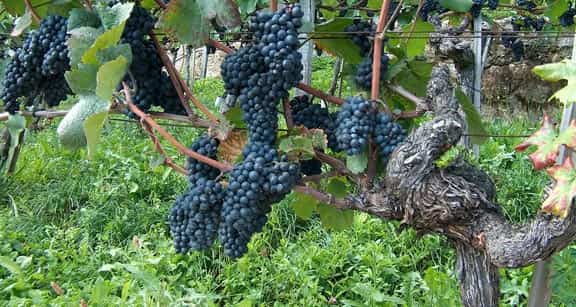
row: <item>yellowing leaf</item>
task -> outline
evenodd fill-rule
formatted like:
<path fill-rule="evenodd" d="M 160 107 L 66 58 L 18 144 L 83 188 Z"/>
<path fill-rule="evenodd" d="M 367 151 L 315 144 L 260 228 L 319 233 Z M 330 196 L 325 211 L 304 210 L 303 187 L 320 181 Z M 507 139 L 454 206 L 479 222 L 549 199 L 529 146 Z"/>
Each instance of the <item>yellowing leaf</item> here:
<path fill-rule="evenodd" d="M 83 126 L 86 139 L 87 146 L 88 152 L 88 157 L 93 158 L 96 151 L 96 147 L 100 140 L 101 131 L 103 126 L 108 115 L 108 111 L 102 112 L 90 115 L 84 122 Z"/>
<path fill-rule="evenodd" d="M 544 202 L 542 206 L 542 210 L 562 217 L 566 217 L 569 211 L 572 201 L 576 195 L 576 171 L 574 168 L 574 164 L 570 155 L 569 155 L 561 165 L 556 165 L 549 168 L 547 172 L 556 182 L 554 187 L 549 196 Z"/>
<path fill-rule="evenodd" d="M 555 93 L 550 99 L 557 98 L 562 104 L 569 104 L 576 101 L 576 63 L 570 60 L 564 60 L 560 62 L 542 65 L 534 67 L 533 72 L 545 80 L 555 82 L 562 80 L 567 80 L 567 85 Z"/>
<path fill-rule="evenodd" d="M 533 153 L 529 155 L 534 165 L 535 169 L 540 170 L 555 163 L 557 157 L 560 144 L 556 141 L 556 133 L 548 115 L 545 115 L 543 120 L 542 127 L 522 143 L 516 146 L 517 151 L 521 152 L 532 146 L 537 146 L 537 150 Z"/>

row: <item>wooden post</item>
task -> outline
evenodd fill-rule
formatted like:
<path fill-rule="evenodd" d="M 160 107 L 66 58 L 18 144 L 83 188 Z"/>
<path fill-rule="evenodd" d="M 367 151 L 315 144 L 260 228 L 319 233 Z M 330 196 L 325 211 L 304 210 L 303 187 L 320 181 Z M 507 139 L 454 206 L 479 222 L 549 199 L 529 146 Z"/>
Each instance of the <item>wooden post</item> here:
<path fill-rule="evenodd" d="M 208 46 L 207 46 L 203 48 L 203 53 L 202 66 L 201 77 L 202 79 L 206 78 L 207 73 L 208 61 L 209 54 L 208 51 Z"/>
<path fill-rule="evenodd" d="M 312 41 L 308 41 L 307 43 L 303 45 L 300 49 L 300 53 L 302 54 L 303 76 L 301 82 L 308 85 L 311 83 L 312 69 L 312 62 L 314 50 L 314 46 Z M 315 15 L 315 0 L 300 0 L 300 4 L 304 13 L 303 21 L 304 23 L 309 22 L 313 23 Z M 300 90 L 297 90 L 297 95 L 301 95 L 305 93 Z"/>
<path fill-rule="evenodd" d="M 481 108 L 482 92 L 482 78 L 483 66 L 482 61 L 483 57 L 482 42 L 482 18 L 481 13 L 479 16 L 474 18 L 474 68 L 473 99 L 474 105 L 476 109 L 480 112 Z M 480 153 L 478 144 L 474 144 L 472 147 L 475 156 L 478 157 Z"/>

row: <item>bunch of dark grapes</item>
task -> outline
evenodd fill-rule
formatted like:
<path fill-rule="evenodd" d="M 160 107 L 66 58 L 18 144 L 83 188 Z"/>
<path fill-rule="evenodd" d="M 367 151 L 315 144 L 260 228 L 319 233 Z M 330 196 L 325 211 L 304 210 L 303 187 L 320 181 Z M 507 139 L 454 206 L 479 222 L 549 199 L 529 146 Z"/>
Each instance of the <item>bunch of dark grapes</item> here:
<path fill-rule="evenodd" d="M 130 16 L 127 21 L 122 36 L 122 42 L 130 45 L 132 50 L 133 56 L 132 62 L 130 66 L 130 75 L 125 79 L 129 82 L 134 82 L 133 86 L 137 89 L 133 98 L 135 105 L 145 112 L 149 110 L 152 106 L 159 106 L 163 108 L 166 113 L 185 114 L 185 111 L 179 100 L 178 95 L 167 73 L 163 71 L 163 64 L 161 59 L 153 42 L 146 35 L 153 29 L 155 21 L 148 11 L 137 4 L 133 9 Z"/>
<path fill-rule="evenodd" d="M 339 148 L 346 151 L 347 155 L 351 156 L 360 154 L 366 147 L 371 134 L 373 132 L 375 124 L 376 109 L 371 102 L 366 100 L 361 97 L 351 97 L 345 102 L 339 111 L 337 119 L 336 136 Z"/>
<path fill-rule="evenodd" d="M 288 193 L 299 178 L 299 169 L 297 165 L 286 161 L 284 157 L 279 157 L 274 147 L 268 144 L 255 142 L 247 145 L 243 151 L 244 159 L 240 164 L 236 165 L 229 178 L 229 183 L 222 209 L 219 237 L 226 255 L 235 258 L 242 256 L 247 250 L 247 246 L 253 234 L 261 231 L 267 221 L 267 214 L 271 208 L 271 204 L 280 200 Z"/>
<path fill-rule="evenodd" d="M 527 16 L 522 19 L 523 28 L 532 29 L 536 31 L 542 31 L 546 23 L 546 19 L 543 17 L 533 17 Z"/>
<path fill-rule="evenodd" d="M 304 160 L 300 161 L 300 167 L 302 174 L 309 176 L 312 175 L 317 175 L 322 173 L 322 162 L 316 159 L 310 159 L 308 160 Z"/>
<path fill-rule="evenodd" d="M 357 86 L 362 89 L 366 90 L 370 90 L 371 86 L 372 78 L 372 67 L 373 57 L 365 57 L 362 62 L 358 65 L 356 75 L 354 79 Z M 389 62 L 389 58 L 387 54 L 383 53 L 381 57 L 380 76 L 380 81 L 385 80 L 385 75 L 387 71 Z"/>
<path fill-rule="evenodd" d="M 327 144 L 330 149 L 336 152 L 340 151 L 338 147 L 338 143 L 336 139 L 335 128 L 335 123 L 336 115 L 329 113 L 328 108 L 323 108 L 318 104 L 313 104 L 309 97 L 305 95 L 294 97 L 290 102 L 293 119 L 295 125 L 301 125 L 309 129 L 322 129 L 327 136 L 328 144 Z"/>
<path fill-rule="evenodd" d="M 281 9 L 274 13 L 260 12 L 250 20 L 249 29 L 254 35 L 252 42 L 242 48 L 236 53 L 228 56 L 222 64 L 222 75 L 227 93 L 237 97 L 243 112 L 244 119 L 248 126 L 249 137 L 251 142 L 259 142 L 270 144 L 275 143 L 277 128 L 277 104 L 280 99 L 288 97 L 288 91 L 296 85 L 302 78 L 302 72 L 301 55 L 298 51 L 299 46 L 298 29 L 302 24 L 303 11 L 299 5 L 293 5 Z"/>
<path fill-rule="evenodd" d="M 394 122 L 390 116 L 384 113 L 379 113 L 376 117 L 376 122 L 373 133 L 374 139 L 378 147 L 379 154 L 383 160 L 387 160 L 389 156 L 399 144 L 403 142 L 406 136 L 405 132 L 399 124 Z"/>
<path fill-rule="evenodd" d="M 501 35 L 501 40 L 504 47 L 511 50 L 516 61 L 520 61 L 522 58 L 524 54 L 524 44 L 515 32 L 506 32 Z"/>
<path fill-rule="evenodd" d="M 371 38 L 374 34 L 376 30 L 376 26 L 374 23 L 357 19 L 355 19 L 352 24 L 344 28 L 344 32 L 350 33 L 348 35 L 353 42 L 360 48 L 360 53 L 362 57 L 369 55 L 372 47 Z"/>
<path fill-rule="evenodd" d="M 67 19 L 60 16 L 49 16 L 42 21 L 39 30 L 30 32 L 26 38 L 22 47 L 16 50 L 14 57 L 7 66 L 3 83 L 3 91 L 0 95 L 5 104 L 5 111 L 14 113 L 20 109 L 19 99 L 40 96 L 46 98 L 48 106 L 55 106 L 69 94 L 70 90 L 64 79 L 64 73 L 69 67 L 69 61 L 65 43 L 66 37 Z M 31 98 L 26 103 L 32 103 Z"/>
<path fill-rule="evenodd" d="M 537 8 L 537 6 L 533 1 L 523 0 L 516 0 L 516 5 L 527 10 L 531 12 L 535 9 Z"/>
<path fill-rule="evenodd" d="M 176 251 L 180 253 L 184 253 L 191 249 L 194 250 L 202 250 L 210 247 L 217 236 L 223 199 L 225 195 L 225 191 L 219 182 L 216 181 L 219 171 L 208 165 L 188 157 L 189 186 L 186 192 L 177 199 L 171 210 L 169 217 L 170 228 L 173 238 Z M 217 140 L 203 135 L 192 144 L 191 149 L 205 156 L 216 159 L 219 142 Z"/>
<path fill-rule="evenodd" d="M 44 76 L 55 75 L 61 75 L 70 68 L 68 53 L 68 49 L 66 44 L 67 34 L 67 25 L 68 23 L 66 18 L 59 16 L 49 16 L 44 20 L 45 27 L 41 27 L 39 31 L 40 38 L 39 39 L 42 45 L 46 47 L 46 50 L 42 64 L 42 72 Z"/>
<path fill-rule="evenodd" d="M 564 27 L 568 27 L 574 25 L 574 16 L 576 16 L 576 8 L 574 8 L 571 3 L 568 8 L 559 18 L 560 25 Z"/>
<path fill-rule="evenodd" d="M 473 17 L 477 17 L 480 16 L 482 7 L 483 7 L 485 0 L 473 0 L 473 3 L 471 8 L 470 11 Z"/>
<path fill-rule="evenodd" d="M 488 5 L 489 9 L 494 10 L 498 7 L 499 3 L 499 0 L 488 0 Z"/>
<path fill-rule="evenodd" d="M 427 21 L 430 15 L 443 13 L 447 11 L 440 3 L 439 0 L 425 0 L 423 5 L 420 11 L 419 15 L 423 20 Z"/>

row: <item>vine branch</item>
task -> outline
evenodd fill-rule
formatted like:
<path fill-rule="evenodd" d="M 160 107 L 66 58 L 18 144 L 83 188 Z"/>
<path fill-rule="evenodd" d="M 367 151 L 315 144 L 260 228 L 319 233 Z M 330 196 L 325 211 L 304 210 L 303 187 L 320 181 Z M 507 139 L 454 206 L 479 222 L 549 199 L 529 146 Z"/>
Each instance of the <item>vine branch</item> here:
<path fill-rule="evenodd" d="M 126 97 L 127 104 L 131 111 L 139 117 L 149 125 L 161 135 L 182 153 L 194 159 L 218 169 L 223 172 L 227 172 L 232 170 L 232 166 L 210 158 L 200 154 L 188 148 L 180 143 L 168 132 L 162 127 L 158 124 L 149 116 L 138 108 L 137 106 L 133 104 L 129 88 L 127 84 L 123 81 L 123 86 Z"/>
<path fill-rule="evenodd" d="M 41 20 L 40 16 L 38 14 L 34 9 L 34 8 L 31 3 L 30 0 L 24 0 L 25 5 L 26 7 L 30 12 L 32 17 L 37 24 L 40 24 Z"/>

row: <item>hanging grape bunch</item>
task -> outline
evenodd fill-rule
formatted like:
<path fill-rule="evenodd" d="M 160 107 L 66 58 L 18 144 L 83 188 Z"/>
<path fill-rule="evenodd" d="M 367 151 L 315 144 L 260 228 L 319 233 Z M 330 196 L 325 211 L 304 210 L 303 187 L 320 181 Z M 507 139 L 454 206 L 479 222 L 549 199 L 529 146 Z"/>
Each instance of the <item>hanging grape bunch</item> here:
<path fill-rule="evenodd" d="M 336 138 L 335 130 L 336 126 L 335 127 L 336 113 L 329 113 L 328 109 L 322 107 L 318 104 L 313 104 L 308 96 L 295 96 L 290 102 L 293 119 L 295 125 L 301 125 L 309 129 L 322 129 L 327 136 L 328 144 L 328 148 L 335 152 L 340 152 Z"/>
<path fill-rule="evenodd" d="M 163 69 L 164 66 L 154 43 L 147 35 L 151 32 L 154 27 L 155 20 L 147 11 L 139 5 L 135 5 L 127 21 L 121 39 L 123 43 L 129 44 L 132 50 L 132 62 L 129 69 L 131 74 L 126 77 L 126 81 L 136 88 L 136 92 L 133 98 L 134 104 L 142 110 L 146 112 L 153 106 L 158 106 L 163 108 L 165 112 L 176 114 L 185 114 L 185 110 L 180 101 L 177 93 L 172 83 L 170 78 Z M 130 117 L 135 115 L 129 113 Z"/>
<path fill-rule="evenodd" d="M 56 106 L 71 93 L 63 74 L 69 67 L 68 51 L 66 45 L 67 18 L 60 16 L 48 16 L 42 21 L 38 30 L 29 32 L 22 47 L 17 49 L 6 69 L 3 84 L 3 91 L 0 96 L 4 102 L 4 109 L 12 114 L 20 109 L 19 99 L 26 99 L 27 106 L 33 103 L 35 99 L 42 98 L 48 106 Z"/>

